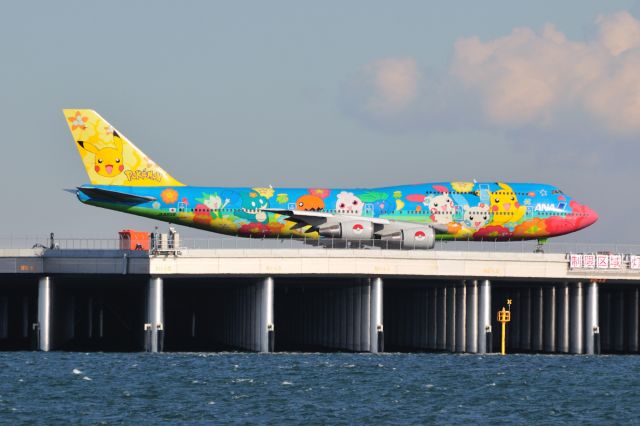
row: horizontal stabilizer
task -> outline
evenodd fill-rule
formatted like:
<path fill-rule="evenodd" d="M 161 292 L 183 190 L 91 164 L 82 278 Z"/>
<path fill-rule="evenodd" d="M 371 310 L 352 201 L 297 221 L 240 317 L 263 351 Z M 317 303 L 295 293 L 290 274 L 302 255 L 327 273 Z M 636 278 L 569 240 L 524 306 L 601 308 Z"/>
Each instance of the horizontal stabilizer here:
<path fill-rule="evenodd" d="M 112 201 L 132 203 L 144 203 L 157 200 L 156 198 L 151 196 L 145 196 L 132 194 L 113 190 L 109 190 L 101 188 L 85 187 L 77 187 L 78 190 L 91 198 Z"/>

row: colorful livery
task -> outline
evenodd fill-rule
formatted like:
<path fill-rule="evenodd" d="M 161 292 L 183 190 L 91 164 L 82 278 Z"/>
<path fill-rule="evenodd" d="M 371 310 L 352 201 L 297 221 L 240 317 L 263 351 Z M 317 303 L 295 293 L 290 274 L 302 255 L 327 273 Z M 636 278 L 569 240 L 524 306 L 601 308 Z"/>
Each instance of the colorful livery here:
<path fill-rule="evenodd" d="M 172 177 L 93 110 L 71 109 L 63 111 L 91 183 L 77 188 L 77 196 L 83 203 L 228 235 L 267 238 L 303 238 L 320 244 L 353 241 L 357 240 L 367 244 L 411 248 L 432 248 L 437 239 L 456 240 L 513 240 L 544 239 L 573 232 L 593 224 L 599 218 L 592 209 L 572 199 L 554 186 L 534 183 L 474 182 L 442 182 L 372 188 L 288 188 L 258 187 L 250 188 L 186 186 Z"/>

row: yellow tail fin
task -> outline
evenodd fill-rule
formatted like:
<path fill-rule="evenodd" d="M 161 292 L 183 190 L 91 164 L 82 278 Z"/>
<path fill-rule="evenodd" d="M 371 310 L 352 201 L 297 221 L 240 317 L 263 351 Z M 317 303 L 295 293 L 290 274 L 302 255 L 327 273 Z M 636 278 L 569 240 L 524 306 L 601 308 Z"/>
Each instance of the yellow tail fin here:
<path fill-rule="evenodd" d="M 114 128 L 95 111 L 86 109 L 65 109 L 63 111 L 76 144 L 78 150 L 92 184 L 99 185 L 156 186 L 183 186 L 183 184 L 172 177 Z"/>

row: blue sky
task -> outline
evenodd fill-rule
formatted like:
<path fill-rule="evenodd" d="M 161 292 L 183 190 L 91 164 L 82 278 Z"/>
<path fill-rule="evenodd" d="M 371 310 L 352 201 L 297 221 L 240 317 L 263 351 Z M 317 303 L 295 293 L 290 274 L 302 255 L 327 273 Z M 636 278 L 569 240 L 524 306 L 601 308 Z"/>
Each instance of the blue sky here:
<path fill-rule="evenodd" d="M 2 235 L 40 234 L 53 231 L 60 235 L 109 236 L 124 228 L 151 229 L 155 222 L 85 206 L 63 190 L 87 181 L 60 109 L 92 107 L 178 179 L 190 184 L 230 186 L 369 186 L 451 180 L 532 181 L 554 184 L 601 213 L 599 223 L 567 239 L 600 242 L 637 242 L 639 237 L 634 213 L 640 206 L 636 182 L 640 115 L 640 7 L 636 1 L 579 1 L 554 2 L 472 1 L 444 2 L 405 1 L 301 2 L 130 1 L 102 2 L 10 2 L 0 17 L 1 86 L 0 121 L 3 131 L 4 164 L 0 171 L 3 188 Z"/>

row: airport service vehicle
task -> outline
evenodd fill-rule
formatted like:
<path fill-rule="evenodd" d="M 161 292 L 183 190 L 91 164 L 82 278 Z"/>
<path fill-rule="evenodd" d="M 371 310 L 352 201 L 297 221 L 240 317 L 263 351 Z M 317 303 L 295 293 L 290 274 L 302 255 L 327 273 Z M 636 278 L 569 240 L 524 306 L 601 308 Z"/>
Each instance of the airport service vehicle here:
<path fill-rule="evenodd" d="M 328 188 L 311 186 L 307 188 L 188 186 L 172 177 L 92 109 L 65 109 L 64 114 L 91 182 L 73 189 L 81 203 L 233 236 L 261 238 L 299 238 L 311 243 L 328 246 L 344 246 L 352 242 L 365 245 L 412 249 L 432 249 L 438 239 L 451 240 L 506 241 L 538 239 L 540 243 L 548 238 L 574 232 L 594 223 L 599 216 L 592 209 L 578 202 L 552 185 L 537 183 L 479 182 L 437 182 L 370 188 Z"/>

